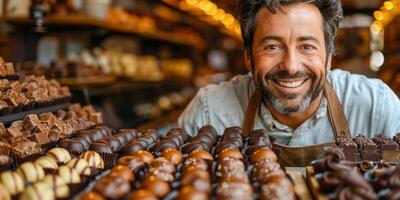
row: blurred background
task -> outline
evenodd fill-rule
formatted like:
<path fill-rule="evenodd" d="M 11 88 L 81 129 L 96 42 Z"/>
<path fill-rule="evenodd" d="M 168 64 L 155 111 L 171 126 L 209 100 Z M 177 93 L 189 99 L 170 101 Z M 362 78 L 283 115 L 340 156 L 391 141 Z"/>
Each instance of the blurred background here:
<path fill-rule="evenodd" d="M 235 75 L 247 73 L 244 66 L 240 30 L 237 20 L 236 5 L 238 0 L 75 0 L 0 0 L 0 55 L 6 62 L 13 62 L 18 73 L 41 75 L 59 80 L 63 85 L 69 86 L 73 94 L 72 102 L 79 102 L 84 105 L 93 104 L 103 115 L 107 124 L 116 129 L 127 127 L 158 128 L 167 127 L 173 123 L 196 92 L 198 88 L 210 83 L 216 83 L 226 80 Z M 337 54 L 333 61 L 333 67 L 381 79 L 389 85 L 396 93 L 400 95 L 400 0 L 342 0 L 345 16 L 336 39 Z"/>

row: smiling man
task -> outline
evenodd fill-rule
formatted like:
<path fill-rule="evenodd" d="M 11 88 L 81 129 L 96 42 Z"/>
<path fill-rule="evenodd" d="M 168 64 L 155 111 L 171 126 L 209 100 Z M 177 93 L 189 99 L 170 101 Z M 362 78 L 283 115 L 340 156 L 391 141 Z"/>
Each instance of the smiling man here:
<path fill-rule="evenodd" d="M 377 79 L 371 79 L 339 70 L 330 70 L 332 57 L 335 52 L 333 43 L 336 32 L 342 17 L 341 0 L 240 0 L 240 21 L 244 45 L 244 56 L 246 67 L 250 72 L 246 75 L 240 75 L 218 85 L 210 85 L 201 89 L 178 120 L 178 125 L 183 128 L 191 135 L 195 135 L 202 126 L 209 124 L 215 127 L 218 133 L 222 134 L 225 128 L 233 126 L 242 126 L 245 132 L 255 129 L 266 129 L 270 135 L 275 138 L 275 143 L 290 146 L 304 146 L 328 143 L 336 140 L 340 137 L 361 134 L 371 137 L 378 134 L 383 134 L 387 137 L 391 137 L 400 131 L 400 101 L 387 85 Z"/>

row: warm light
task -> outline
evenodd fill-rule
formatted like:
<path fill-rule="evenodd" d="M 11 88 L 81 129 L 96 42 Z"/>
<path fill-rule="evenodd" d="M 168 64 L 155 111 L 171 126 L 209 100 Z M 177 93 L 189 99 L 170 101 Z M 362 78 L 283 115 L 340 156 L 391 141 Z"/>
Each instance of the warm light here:
<path fill-rule="evenodd" d="M 209 2 L 205 0 L 203 0 L 199 2 L 198 5 L 199 8 L 204 11 L 206 7 Z"/>
<path fill-rule="evenodd" d="M 238 23 L 235 28 L 235 32 L 237 35 L 241 35 L 241 31 L 240 26 Z"/>
<path fill-rule="evenodd" d="M 393 2 L 389 1 L 384 2 L 384 5 L 383 5 L 385 9 L 389 11 L 390 10 L 392 10 L 394 6 Z"/>
<path fill-rule="evenodd" d="M 377 22 L 376 20 L 370 27 L 370 31 L 375 34 L 379 34 L 382 30 L 382 24 Z"/>
<path fill-rule="evenodd" d="M 379 20 L 383 20 L 384 16 L 383 12 L 381 11 L 375 11 L 373 14 L 375 18 L 375 19 L 381 21 Z"/>
<path fill-rule="evenodd" d="M 382 52 L 378 51 L 375 51 L 371 54 L 370 59 L 370 66 L 372 70 L 377 71 L 381 68 L 380 67 L 384 64 L 384 54 Z"/>
<path fill-rule="evenodd" d="M 225 14 L 225 15 L 222 21 L 223 24 L 228 27 L 229 26 L 231 26 L 235 21 L 234 17 L 230 14 Z"/>
<path fill-rule="evenodd" d="M 189 5 L 193 5 L 192 6 L 197 4 L 198 2 L 198 0 L 185 0 L 187 4 L 188 3 Z"/>
<path fill-rule="evenodd" d="M 217 20 L 221 20 L 224 16 L 225 14 L 224 10 L 220 9 L 217 10 L 217 11 L 213 16 L 214 19 Z"/>
<path fill-rule="evenodd" d="M 184 1 L 180 1 L 179 4 L 179 8 L 185 11 L 186 11 L 190 9 L 189 6 L 191 5 L 187 5 L 189 4 Z"/>
<path fill-rule="evenodd" d="M 207 15 L 213 15 L 217 13 L 217 9 L 218 9 L 216 5 L 215 4 L 210 2 L 210 5 L 209 6 L 205 11 Z"/>

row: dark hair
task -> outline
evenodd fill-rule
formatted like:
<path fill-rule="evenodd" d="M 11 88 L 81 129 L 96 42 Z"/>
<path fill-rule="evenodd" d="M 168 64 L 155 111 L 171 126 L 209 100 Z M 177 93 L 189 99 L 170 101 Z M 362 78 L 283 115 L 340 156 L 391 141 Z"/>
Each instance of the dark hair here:
<path fill-rule="evenodd" d="M 239 19 L 243 38 L 244 48 L 248 50 L 252 57 L 252 46 L 254 34 L 256 27 L 256 15 L 261 7 L 265 6 L 270 12 L 275 13 L 277 8 L 279 9 L 282 5 L 301 2 L 306 3 L 310 3 L 316 6 L 319 10 L 324 20 L 323 25 L 325 37 L 326 49 L 328 54 L 332 53 L 333 54 L 335 53 L 334 40 L 339 24 L 343 17 L 343 12 L 342 7 L 341 0 L 239 0 Z"/>

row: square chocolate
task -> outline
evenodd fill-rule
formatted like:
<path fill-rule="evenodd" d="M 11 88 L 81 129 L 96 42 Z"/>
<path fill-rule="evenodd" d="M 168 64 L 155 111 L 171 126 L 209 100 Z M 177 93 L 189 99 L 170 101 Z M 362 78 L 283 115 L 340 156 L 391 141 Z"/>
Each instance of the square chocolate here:
<path fill-rule="evenodd" d="M 23 133 L 17 128 L 12 127 L 8 128 L 7 129 L 7 136 L 10 140 L 12 138 L 23 137 Z"/>
<path fill-rule="evenodd" d="M 6 137 L 7 135 L 7 130 L 2 122 L 0 122 L 0 137 L 1 139 Z"/>
<path fill-rule="evenodd" d="M 69 111 L 73 111 L 77 113 L 79 113 L 79 112 L 82 108 L 80 104 L 78 103 L 73 103 L 75 104 L 71 104 L 68 108 Z"/>
<path fill-rule="evenodd" d="M 15 74 L 14 66 L 13 63 L 5 63 L 5 70 L 7 75 L 11 75 Z"/>
<path fill-rule="evenodd" d="M 19 120 L 12 122 L 9 128 L 15 128 L 21 131 L 23 130 L 23 124 L 22 120 Z"/>
<path fill-rule="evenodd" d="M 90 113 L 89 117 L 89 121 L 94 122 L 96 124 L 103 124 L 104 122 L 102 115 L 102 113 L 101 112 L 97 112 L 95 113 Z"/>
<path fill-rule="evenodd" d="M 363 160 L 375 161 L 379 161 L 379 154 L 377 145 L 370 139 L 367 137 L 363 135 L 360 134 L 354 138 L 353 139 L 353 140 L 357 145 L 360 153 Z"/>
<path fill-rule="evenodd" d="M 41 123 L 45 123 L 50 127 L 52 127 L 55 123 L 57 120 L 56 116 L 50 112 L 46 112 L 48 113 L 44 113 L 39 116 L 40 121 Z"/>
<path fill-rule="evenodd" d="M 80 117 L 78 116 L 77 112 L 70 110 L 69 110 L 66 115 L 65 114 L 64 120 L 70 120 L 68 119 L 76 120 Z"/>
<path fill-rule="evenodd" d="M 342 138 L 338 138 L 336 142 L 337 142 L 338 147 L 342 150 L 345 156 L 345 159 L 348 160 L 352 161 L 356 161 L 358 157 L 357 154 L 357 145 L 351 138 L 343 137 Z"/>
<path fill-rule="evenodd" d="M 34 133 L 35 141 L 35 142 L 39 144 L 40 145 L 46 144 L 50 142 L 49 138 L 48 136 L 49 132 L 39 132 L 35 134 Z"/>
<path fill-rule="evenodd" d="M 0 100 L 0 110 L 4 108 L 5 108 L 9 107 L 8 103 L 6 101 Z"/>
<path fill-rule="evenodd" d="M 18 81 L 14 81 L 10 83 L 10 85 L 11 89 L 18 93 L 21 93 L 22 89 L 22 86 L 20 82 Z"/>
<path fill-rule="evenodd" d="M 36 127 L 35 126 L 34 133 L 38 133 L 43 132 L 48 134 L 50 130 L 50 128 L 47 123 L 41 123 L 43 122 L 39 123 Z"/>
<path fill-rule="evenodd" d="M 23 120 L 23 124 L 24 130 L 32 131 L 39 123 L 40 125 L 40 121 L 37 115 L 35 114 L 29 114 L 31 115 L 27 115 Z"/>
<path fill-rule="evenodd" d="M 10 153 L 11 149 L 11 145 L 8 144 L 4 142 L 0 141 L 0 155 L 7 155 L 7 157 Z"/>
<path fill-rule="evenodd" d="M 56 114 L 57 118 L 62 120 L 62 118 L 63 120 L 66 114 L 66 111 L 62 110 L 58 110 Z"/>
<path fill-rule="evenodd" d="M 5 69 L 5 64 L 4 63 L 0 63 L 0 77 L 5 77 L 7 74 L 6 67 Z"/>

